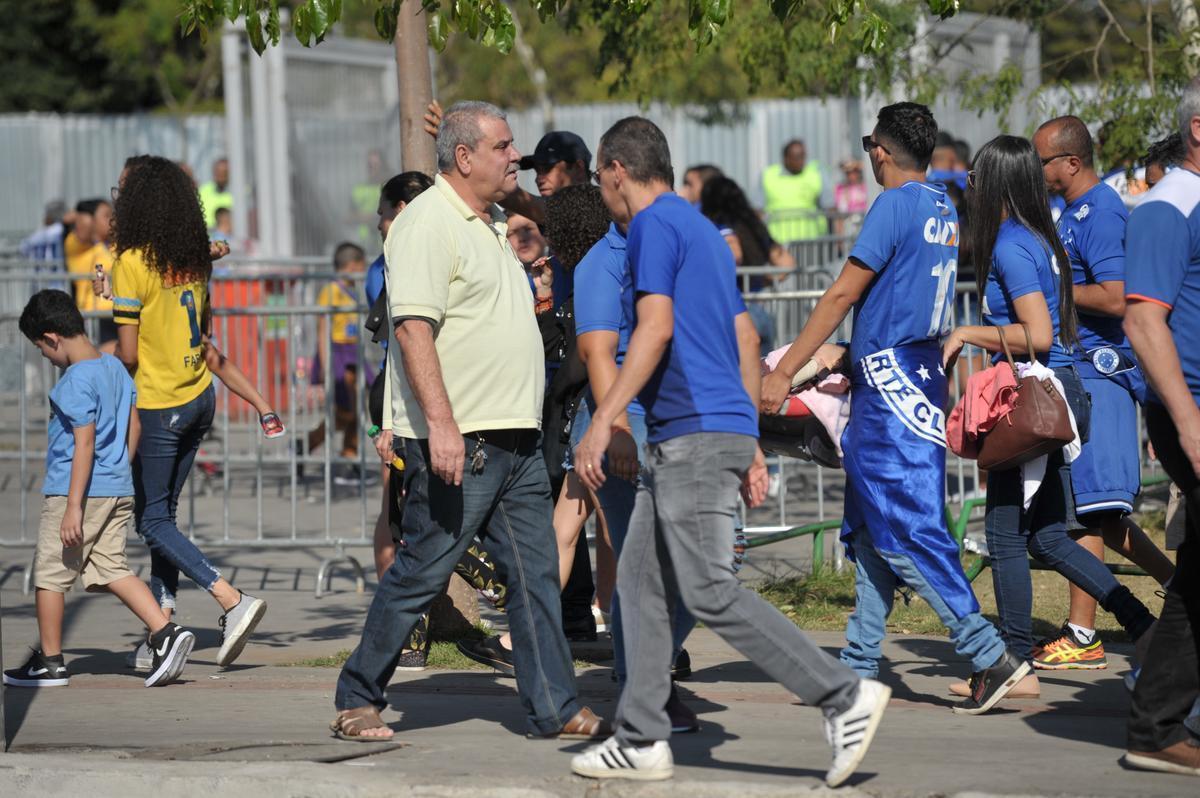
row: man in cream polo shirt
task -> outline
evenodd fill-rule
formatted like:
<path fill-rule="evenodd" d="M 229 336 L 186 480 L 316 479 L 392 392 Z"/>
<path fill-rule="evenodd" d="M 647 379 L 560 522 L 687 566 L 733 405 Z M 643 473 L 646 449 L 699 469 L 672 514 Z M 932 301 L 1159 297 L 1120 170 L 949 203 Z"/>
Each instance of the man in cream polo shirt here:
<path fill-rule="evenodd" d="M 487 103 L 463 102 L 449 108 L 437 136 L 438 174 L 434 186 L 412 201 L 391 227 L 385 244 L 390 308 L 398 346 L 389 347 L 391 427 L 396 449 L 405 461 L 405 505 L 401 523 L 405 544 L 379 583 L 359 644 L 340 674 L 335 702 L 339 712 L 332 728 L 342 738 L 385 740 L 393 735 L 378 714 L 386 705 L 384 692 L 410 631 L 445 584 L 459 558 L 478 534 L 506 582 L 517 686 L 532 736 L 584 738 L 608 736 L 612 729 L 578 702 L 571 653 L 561 630 L 558 572 L 549 483 L 538 441 L 544 378 L 544 356 L 526 276 L 506 238 L 506 226 L 495 202 L 514 191 L 519 155 L 503 112 Z"/>

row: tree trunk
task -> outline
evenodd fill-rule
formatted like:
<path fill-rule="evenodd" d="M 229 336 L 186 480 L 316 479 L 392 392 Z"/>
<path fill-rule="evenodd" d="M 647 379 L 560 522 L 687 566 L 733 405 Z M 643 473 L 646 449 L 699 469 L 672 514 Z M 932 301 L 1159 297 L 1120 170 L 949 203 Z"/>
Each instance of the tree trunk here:
<path fill-rule="evenodd" d="M 1189 74 L 1194 77 L 1200 72 L 1200 18 L 1194 0 L 1171 0 L 1170 4 L 1172 12 L 1180 31 L 1185 33 L 1187 40 L 1184 48 Z"/>
<path fill-rule="evenodd" d="M 420 171 L 432 176 L 437 172 L 436 152 L 433 139 L 424 131 L 423 116 L 433 97 L 432 77 L 428 52 L 426 17 L 419 0 L 406 0 L 400 11 L 394 43 L 398 86 L 402 167 L 407 171 Z M 480 619 L 477 593 L 457 575 L 452 575 L 446 589 L 435 601 L 430 610 L 430 636 L 437 639 L 456 639 L 469 631 Z"/>
<path fill-rule="evenodd" d="M 432 80 L 428 52 L 426 17 L 419 0 L 406 0 L 400 10 L 394 44 L 398 84 L 401 148 L 401 162 L 404 169 L 424 172 L 432 177 L 436 172 L 436 153 L 433 139 L 423 130 L 423 115 L 433 96 Z"/>

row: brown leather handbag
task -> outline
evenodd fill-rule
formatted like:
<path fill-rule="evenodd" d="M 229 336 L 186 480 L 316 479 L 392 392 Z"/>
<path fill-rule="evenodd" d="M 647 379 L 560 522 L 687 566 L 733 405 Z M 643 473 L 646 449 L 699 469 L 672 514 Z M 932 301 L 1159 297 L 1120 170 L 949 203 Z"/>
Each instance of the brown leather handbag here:
<path fill-rule="evenodd" d="M 1066 401 L 1050 379 L 1020 378 L 1006 339 L 1003 327 L 998 327 L 1002 348 L 1017 381 L 1015 406 L 1013 410 L 999 420 L 980 440 L 978 463 L 981 468 L 994 471 L 1012 469 L 1040 456 L 1049 454 L 1074 440 L 1075 435 Z M 1022 323 L 1031 362 L 1037 362 L 1028 326 Z"/>

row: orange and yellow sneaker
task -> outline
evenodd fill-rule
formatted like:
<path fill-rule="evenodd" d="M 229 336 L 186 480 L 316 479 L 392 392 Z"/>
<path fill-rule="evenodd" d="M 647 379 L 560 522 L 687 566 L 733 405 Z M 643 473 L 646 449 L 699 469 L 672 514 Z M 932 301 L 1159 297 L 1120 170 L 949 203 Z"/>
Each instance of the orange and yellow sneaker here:
<path fill-rule="evenodd" d="M 1106 655 L 1101 641 L 1097 637 L 1089 644 L 1082 642 L 1068 624 L 1064 624 L 1058 636 L 1040 642 L 1033 648 L 1033 665 L 1035 669 L 1054 670 L 1080 669 L 1089 670 L 1098 670 L 1107 668 Z"/>

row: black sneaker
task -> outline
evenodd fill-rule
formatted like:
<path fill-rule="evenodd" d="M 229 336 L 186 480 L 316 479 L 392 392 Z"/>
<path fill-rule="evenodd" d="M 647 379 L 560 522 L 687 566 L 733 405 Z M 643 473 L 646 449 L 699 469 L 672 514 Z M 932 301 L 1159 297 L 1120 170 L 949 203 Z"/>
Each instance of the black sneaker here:
<path fill-rule="evenodd" d="M 45 657 L 40 651 L 32 651 L 27 661 L 19 668 L 3 671 L 3 683 L 8 686 L 19 687 L 56 687 L 69 685 L 69 674 L 61 654 L 51 657 Z"/>
<path fill-rule="evenodd" d="M 182 673 L 187 663 L 187 658 L 195 644 L 195 637 L 193 633 L 173 623 L 168 623 L 164 628 L 150 637 L 149 642 L 153 660 L 150 674 L 144 681 L 146 688 L 165 684 L 178 678 Z"/>
<path fill-rule="evenodd" d="M 474 661 L 491 667 L 506 676 L 515 677 L 515 671 L 512 660 L 512 652 L 501 645 L 499 636 L 492 636 L 480 641 L 459 641 L 456 645 L 457 649 L 465 656 Z"/>
<path fill-rule="evenodd" d="M 563 624 L 564 635 L 568 641 L 576 643 L 585 642 L 596 642 L 598 638 L 595 619 L 589 605 L 586 615 L 581 615 L 577 618 L 570 618 L 564 617 Z"/>
<path fill-rule="evenodd" d="M 986 670 L 972 674 L 970 681 L 971 695 L 953 708 L 954 713 L 975 715 L 985 713 L 1009 693 L 1032 669 L 1029 663 L 1014 656 L 1011 652 L 1006 650 L 999 660 Z"/>
<path fill-rule="evenodd" d="M 402 652 L 398 659 L 395 671 L 420 672 L 425 670 L 427 665 L 427 652 L 424 650 L 410 650 Z"/>
<path fill-rule="evenodd" d="M 693 733 L 699 731 L 700 725 L 697 715 L 682 701 L 673 685 L 665 708 L 671 724 L 671 734 L 678 734 Z"/>
<path fill-rule="evenodd" d="M 689 678 L 692 674 L 690 656 L 686 649 L 681 649 L 679 654 L 674 661 L 671 670 L 671 678 L 678 681 L 685 680 Z"/>

